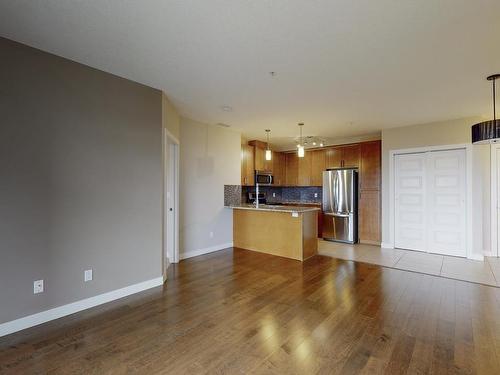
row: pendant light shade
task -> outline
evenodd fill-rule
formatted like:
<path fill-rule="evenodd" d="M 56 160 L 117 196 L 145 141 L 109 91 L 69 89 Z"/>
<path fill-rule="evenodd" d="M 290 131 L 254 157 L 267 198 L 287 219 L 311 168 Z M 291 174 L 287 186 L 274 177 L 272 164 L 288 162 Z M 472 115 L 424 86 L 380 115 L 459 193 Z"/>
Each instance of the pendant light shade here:
<path fill-rule="evenodd" d="M 298 157 L 302 157 L 301 158 L 305 156 L 305 153 L 304 146 L 300 145 L 298 147 Z"/>
<path fill-rule="evenodd" d="M 302 128 L 304 124 L 305 123 L 300 123 L 298 124 L 300 131 L 300 135 L 298 149 L 298 157 L 300 157 L 301 158 L 305 156 L 305 152 L 304 147 L 302 136 Z"/>
<path fill-rule="evenodd" d="M 267 161 L 271 161 L 272 159 L 272 152 L 269 147 L 269 134 L 271 130 L 270 129 L 266 129 L 267 143 L 267 147 L 265 153 L 265 160 Z"/>
<path fill-rule="evenodd" d="M 500 141 L 500 120 L 496 120 L 496 92 L 495 81 L 500 78 L 500 74 L 495 74 L 486 78 L 492 81 L 493 110 L 493 120 L 481 122 L 472 126 L 472 144 L 481 144 L 494 143 Z"/>

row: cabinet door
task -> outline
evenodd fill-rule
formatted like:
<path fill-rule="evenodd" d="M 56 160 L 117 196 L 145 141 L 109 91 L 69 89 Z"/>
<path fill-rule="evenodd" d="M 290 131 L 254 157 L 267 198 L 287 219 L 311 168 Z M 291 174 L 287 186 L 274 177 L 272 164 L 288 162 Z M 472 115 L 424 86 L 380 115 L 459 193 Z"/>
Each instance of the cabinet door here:
<path fill-rule="evenodd" d="M 360 164 L 361 149 L 360 145 L 356 145 L 343 146 L 342 149 L 342 167 L 347 168 L 359 168 Z"/>
<path fill-rule="evenodd" d="M 380 225 L 380 191 L 360 191 L 359 204 L 359 238 L 361 242 L 376 244 L 379 244 L 381 240 Z"/>
<path fill-rule="evenodd" d="M 326 149 L 325 154 L 326 165 L 325 166 L 326 169 L 331 168 L 340 168 L 342 163 L 342 148 L 340 147 L 334 147 L 336 148 L 332 148 Z"/>
<path fill-rule="evenodd" d="M 323 172 L 326 168 L 326 154 L 325 150 L 315 150 L 311 152 L 311 186 L 322 186 L 322 178 Z"/>
<path fill-rule="evenodd" d="M 286 173 L 286 180 L 285 182 L 286 186 L 297 186 L 298 182 L 298 158 L 296 153 L 287 153 L 285 157 Z"/>
<path fill-rule="evenodd" d="M 373 142 L 366 142 L 361 144 L 361 155 L 360 178 L 360 190 L 380 190 L 381 168 L 381 141 L 375 141 Z"/>
<path fill-rule="evenodd" d="M 285 184 L 285 156 L 283 153 L 277 152 L 273 152 L 272 159 L 272 163 L 274 183 L 275 186 L 281 186 Z"/>
<path fill-rule="evenodd" d="M 311 184 L 311 159 L 312 159 L 310 151 L 305 151 L 305 156 L 301 158 L 298 158 L 298 186 L 310 186 Z"/>
<path fill-rule="evenodd" d="M 254 186 L 254 146 L 243 145 L 242 148 L 242 186 Z"/>
<path fill-rule="evenodd" d="M 265 150 L 261 148 L 257 147 L 254 147 L 255 151 L 255 157 L 254 161 L 255 165 L 254 164 L 254 169 L 260 171 L 264 171 L 265 169 Z"/>

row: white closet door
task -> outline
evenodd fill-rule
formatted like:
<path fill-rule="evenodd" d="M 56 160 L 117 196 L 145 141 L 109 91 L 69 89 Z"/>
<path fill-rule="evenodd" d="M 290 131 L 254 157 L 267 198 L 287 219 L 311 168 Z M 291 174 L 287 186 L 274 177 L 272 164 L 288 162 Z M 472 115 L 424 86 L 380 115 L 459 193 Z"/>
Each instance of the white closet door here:
<path fill-rule="evenodd" d="M 398 248 L 423 251 L 426 251 L 426 233 L 425 188 L 426 156 L 425 152 L 415 154 L 403 154 L 395 156 L 395 246 Z"/>
<path fill-rule="evenodd" d="M 429 252 L 462 257 L 466 257 L 466 162 L 465 150 L 452 150 L 448 151 L 428 152 L 427 175 L 427 221 L 428 225 L 427 234 L 427 243 Z"/>

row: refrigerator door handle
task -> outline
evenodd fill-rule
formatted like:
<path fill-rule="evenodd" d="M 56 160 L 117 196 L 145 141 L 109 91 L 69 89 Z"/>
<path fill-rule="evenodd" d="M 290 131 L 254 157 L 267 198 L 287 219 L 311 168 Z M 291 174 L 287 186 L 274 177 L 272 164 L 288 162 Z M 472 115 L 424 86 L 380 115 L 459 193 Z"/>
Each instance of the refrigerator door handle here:
<path fill-rule="evenodd" d="M 337 217 L 346 217 L 346 218 L 351 216 L 353 214 L 335 213 L 324 212 L 323 214 L 325 215 Z"/>

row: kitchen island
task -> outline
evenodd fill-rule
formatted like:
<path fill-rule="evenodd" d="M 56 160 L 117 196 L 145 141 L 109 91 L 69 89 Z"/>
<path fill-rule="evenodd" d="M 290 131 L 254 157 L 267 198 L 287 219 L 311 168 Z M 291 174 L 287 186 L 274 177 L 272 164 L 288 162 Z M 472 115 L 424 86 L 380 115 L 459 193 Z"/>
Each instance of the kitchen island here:
<path fill-rule="evenodd" d="M 234 247 L 275 255 L 302 261 L 317 254 L 317 216 L 319 211 L 318 207 L 271 205 L 260 204 L 258 208 L 254 205 L 244 205 L 230 206 L 233 210 L 233 243 Z"/>

